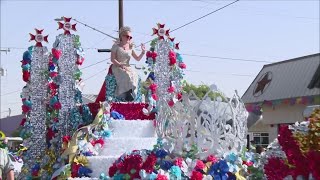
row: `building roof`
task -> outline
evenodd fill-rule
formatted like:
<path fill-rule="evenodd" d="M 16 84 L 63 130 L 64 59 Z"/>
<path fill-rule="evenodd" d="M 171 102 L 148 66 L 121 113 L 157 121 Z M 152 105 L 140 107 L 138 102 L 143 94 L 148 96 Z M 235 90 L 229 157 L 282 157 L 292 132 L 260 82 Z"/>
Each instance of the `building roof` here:
<path fill-rule="evenodd" d="M 270 64 L 264 65 L 262 69 L 248 88 L 242 97 L 243 103 L 251 103 L 262 102 L 265 100 L 278 100 L 283 99 L 300 97 L 307 96 L 313 96 L 320 95 L 320 90 L 318 84 L 320 76 L 319 77 L 320 57 L 320 53 L 310 55 L 283 61 Z"/>
<path fill-rule="evenodd" d="M 82 94 L 82 96 L 83 104 L 87 104 L 95 102 L 95 101 L 97 97 L 97 95 L 89 94 Z"/>

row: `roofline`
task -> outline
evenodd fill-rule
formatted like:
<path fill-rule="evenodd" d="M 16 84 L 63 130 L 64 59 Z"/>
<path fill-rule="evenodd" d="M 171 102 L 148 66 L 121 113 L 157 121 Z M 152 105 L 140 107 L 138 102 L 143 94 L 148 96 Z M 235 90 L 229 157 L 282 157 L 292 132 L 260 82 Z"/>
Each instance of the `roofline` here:
<path fill-rule="evenodd" d="M 266 67 L 280 64 L 285 63 L 292 61 L 300 60 L 306 58 L 318 56 L 320 56 L 320 53 L 314 53 L 316 54 L 312 54 L 304 56 L 291 59 L 286 60 L 273 63 L 264 65 L 263 69 L 265 67 Z"/>
<path fill-rule="evenodd" d="M 253 86 L 253 84 L 258 77 L 258 76 L 262 71 L 264 69 L 265 65 L 264 65 L 254 79 L 248 87 L 247 89 L 242 96 L 241 99 L 242 101 L 243 96 L 247 93 L 251 86 L 252 84 Z"/>
<path fill-rule="evenodd" d="M 256 76 L 255 78 L 248 87 L 246 91 L 244 93 L 241 98 L 242 99 L 245 94 L 246 94 L 253 83 L 258 77 L 258 76 L 264 68 L 270 66 L 279 64 L 284 63 L 288 63 L 286 62 L 300 60 L 306 58 L 317 56 L 320 56 L 320 53 L 314 53 L 316 54 L 312 54 L 304 56 L 291 59 L 286 60 L 273 63 L 269 64 L 266 64 L 264 65 Z"/>
<path fill-rule="evenodd" d="M 282 100 L 294 98 L 298 98 L 309 97 L 317 97 L 317 95 L 310 95 L 308 96 L 302 96 L 292 97 L 288 97 L 277 99 L 270 99 L 266 100 L 266 99 L 262 101 L 258 101 L 246 102 L 242 102 L 245 104 L 253 104 L 260 103 L 265 101 L 269 101 Z"/>

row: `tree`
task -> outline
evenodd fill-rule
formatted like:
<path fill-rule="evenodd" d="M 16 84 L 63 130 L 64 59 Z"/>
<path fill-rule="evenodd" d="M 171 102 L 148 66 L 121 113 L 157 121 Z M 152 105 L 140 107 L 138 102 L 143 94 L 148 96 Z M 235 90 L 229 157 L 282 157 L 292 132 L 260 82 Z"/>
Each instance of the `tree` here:
<path fill-rule="evenodd" d="M 183 90 L 185 93 L 189 93 L 192 90 L 198 98 L 202 99 L 209 90 L 210 92 L 210 87 L 207 85 L 201 85 L 197 86 L 186 82 L 185 80 L 183 83 Z M 218 97 L 221 97 L 222 99 L 222 101 L 226 101 L 227 98 L 222 95 L 221 93 L 217 92 L 213 92 L 211 91 L 208 96 L 212 99 L 210 100 L 214 100 Z"/>

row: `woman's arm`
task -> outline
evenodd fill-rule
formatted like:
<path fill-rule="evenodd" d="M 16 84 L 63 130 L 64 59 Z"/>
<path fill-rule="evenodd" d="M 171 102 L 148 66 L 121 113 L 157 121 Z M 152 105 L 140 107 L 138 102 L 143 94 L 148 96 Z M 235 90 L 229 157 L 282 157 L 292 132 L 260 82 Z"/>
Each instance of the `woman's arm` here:
<path fill-rule="evenodd" d="M 120 63 L 117 59 L 116 61 L 116 56 L 115 52 L 112 51 L 111 54 L 111 62 L 115 65 L 121 67 L 119 68 L 124 68 L 124 64 Z"/>
<path fill-rule="evenodd" d="M 145 50 L 144 52 L 143 50 L 139 56 L 137 56 L 134 50 L 132 50 L 132 54 L 133 58 L 137 60 L 138 61 L 140 61 L 144 55 L 145 54 Z"/>

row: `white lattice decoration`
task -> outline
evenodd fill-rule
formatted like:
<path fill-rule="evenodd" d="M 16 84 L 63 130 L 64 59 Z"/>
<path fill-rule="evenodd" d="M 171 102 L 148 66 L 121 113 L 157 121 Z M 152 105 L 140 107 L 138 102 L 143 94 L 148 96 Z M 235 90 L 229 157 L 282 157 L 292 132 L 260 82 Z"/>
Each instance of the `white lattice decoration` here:
<path fill-rule="evenodd" d="M 197 145 L 199 152 L 197 155 L 199 158 L 203 158 L 211 154 L 221 156 L 225 153 L 232 151 L 237 152 L 241 151 L 246 146 L 247 120 L 248 114 L 243 103 L 242 103 L 240 98 L 236 92 L 230 100 L 223 101 L 220 96 L 212 100 L 208 96 L 209 92 L 201 99 L 197 98 L 193 92 L 183 95 L 183 102 L 177 102 L 172 109 L 172 115 L 167 124 L 159 127 L 166 127 L 165 129 L 159 130 L 165 135 L 164 139 L 167 140 L 167 149 L 176 154 L 182 154 L 183 151 L 190 149 L 192 145 Z M 225 97 L 222 92 L 215 90 L 211 90 L 216 94 L 220 94 Z M 191 101 L 191 97 L 197 99 Z"/>

